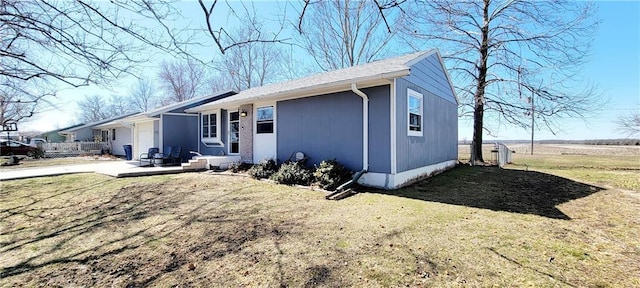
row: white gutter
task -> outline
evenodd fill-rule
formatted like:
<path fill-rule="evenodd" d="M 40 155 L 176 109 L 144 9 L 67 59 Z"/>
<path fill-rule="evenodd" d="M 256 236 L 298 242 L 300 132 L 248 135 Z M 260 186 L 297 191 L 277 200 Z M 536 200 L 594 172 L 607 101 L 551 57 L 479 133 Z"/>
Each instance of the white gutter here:
<path fill-rule="evenodd" d="M 358 89 L 356 83 L 351 83 L 351 90 L 356 94 L 362 98 L 363 108 L 363 166 L 362 170 L 366 172 L 368 169 L 369 164 L 368 159 L 368 106 L 369 98 L 365 93 Z"/>

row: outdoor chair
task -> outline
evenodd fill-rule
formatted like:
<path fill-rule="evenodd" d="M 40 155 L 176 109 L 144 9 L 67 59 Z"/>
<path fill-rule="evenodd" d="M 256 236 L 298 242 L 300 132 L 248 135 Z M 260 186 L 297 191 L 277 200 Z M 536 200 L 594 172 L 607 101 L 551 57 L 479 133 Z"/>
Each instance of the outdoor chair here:
<path fill-rule="evenodd" d="M 140 154 L 139 159 L 140 163 L 139 166 L 143 166 L 142 165 L 143 160 L 149 163 L 148 165 L 152 165 L 153 163 L 154 158 L 157 153 L 159 153 L 159 148 L 155 147 L 151 148 L 149 148 L 147 153 L 144 153 Z"/>
<path fill-rule="evenodd" d="M 171 165 L 175 165 L 180 164 L 182 160 L 181 157 L 182 147 L 180 146 L 173 147 L 171 146 L 167 146 L 162 153 L 159 153 L 155 154 L 154 164 L 158 164 L 165 165 L 163 164 Z"/>
<path fill-rule="evenodd" d="M 173 147 L 168 160 L 169 164 L 174 165 L 180 165 L 180 164 L 182 161 L 181 155 L 182 149 L 182 147 L 180 146 L 177 146 Z"/>

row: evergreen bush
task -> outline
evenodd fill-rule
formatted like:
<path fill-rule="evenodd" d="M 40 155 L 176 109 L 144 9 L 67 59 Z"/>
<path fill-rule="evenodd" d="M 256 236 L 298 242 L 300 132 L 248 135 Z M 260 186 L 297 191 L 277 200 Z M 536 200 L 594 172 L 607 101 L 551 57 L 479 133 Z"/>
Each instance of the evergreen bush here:
<path fill-rule="evenodd" d="M 334 159 L 322 161 L 313 174 L 316 182 L 321 188 L 326 190 L 333 191 L 342 184 L 345 183 L 351 179 L 352 172 L 343 165 Z"/>
<path fill-rule="evenodd" d="M 269 178 L 275 181 L 278 183 L 291 185 L 295 184 L 302 185 L 310 185 L 313 180 L 313 172 L 309 169 L 303 165 L 297 162 L 288 162 L 281 165 L 280 169 Z"/>
<path fill-rule="evenodd" d="M 274 159 L 266 159 L 262 160 L 259 164 L 255 165 L 249 169 L 248 174 L 252 177 L 256 179 L 261 179 L 268 178 L 277 171 L 278 171 L 278 166 Z"/>

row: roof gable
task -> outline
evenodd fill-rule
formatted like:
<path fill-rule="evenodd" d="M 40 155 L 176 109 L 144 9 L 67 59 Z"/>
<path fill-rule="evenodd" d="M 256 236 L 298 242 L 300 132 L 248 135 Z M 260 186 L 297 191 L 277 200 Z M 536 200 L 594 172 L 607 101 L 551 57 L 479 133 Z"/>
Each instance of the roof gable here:
<path fill-rule="evenodd" d="M 423 59 L 437 50 L 430 50 L 428 51 L 422 51 L 397 57 L 381 60 L 359 65 L 313 75 L 293 80 L 270 84 L 258 87 L 251 88 L 240 92 L 236 95 L 191 109 L 187 109 L 187 112 L 197 112 L 227 104 L 249 102 L 257 100 L 266 100 L 285 95 L 300 95 L 306 92 L 334 87 L 347 87 L 352 83 L 359 83 L 365 81 L 371 81 L 397 78 L 409 75 L 410 71 L 410 64 Z"/>

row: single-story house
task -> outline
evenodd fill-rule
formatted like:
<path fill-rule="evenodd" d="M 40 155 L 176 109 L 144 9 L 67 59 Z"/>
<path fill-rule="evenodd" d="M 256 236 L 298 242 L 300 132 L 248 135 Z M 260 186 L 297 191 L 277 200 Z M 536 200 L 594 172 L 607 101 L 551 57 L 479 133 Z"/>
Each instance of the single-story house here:
<path fill-rule="evenodd" d="M 198 125 L 199 119 L 197 114 L 185 113 L 186 109 L 198 106 L 236 94 L 234 90 L 227 90 L 218 92 L 205 96 L 193 98 L 188 100 L 160 107 L 150 111 L 140 113 L 127 117 L 104 123 L 96 128 L 105 129 L 115 129 L 115 135 L 116 139 L 128 139 L 130 143 L 122 143 L 122 144 L 132 144 L 132 157 L 137 160 L 140 154 L 147 152 L 149 148 L 158 147 L 162 153 L 165 146 L 180 146 L 182 149 L 182 154 L 183 162 L 191 158 L 189 151 L 197 151 L 200 134 L 198 130 Z M 130 130 L 129 135 L 124 135 L 126 133 L 125 127 Z"/>
<path fill-rule="evenodd" d="M 326 159 L 335 159 L 354 171 L 368 171 L 358 180 L 361 184 L 389 189 L 398 188 L 417 179 L 453 167 L 457 161 L 458 99 L 438 50 L 430 50 L 314 75 L 294 80 L 257 87 L 242 91 L 235 95 L 184 110 L 199 115 L 197 127 L 199 135 L 197 151 L 204 155 L 238 155 L 244 163 L 258 163 L 261 159 L 272 158 L 280 162 L 287 160 L 294 153 L 299 151 L 305 153 L 311 163 L 316 164 Z"/>
<path fill-rule="evenodd" d="M 81 142 L 106 142 L 105 138 L 108 138 L 108 133 L 103 132 L 101 129 L 94 128 L 97 126 L 109 122 L 113 121 L 136 114 L 137 113 L 131 113 L 122 115 L 81 125 L 65 129 L 58 132 L 62 136 L 66 137 L 65 141 L 68 142 L 80 141 Z"/>
<path fill-rule="evenodd" d="M 47 142 L 58 143 L 62 142 L 66 142 L 66 137 L 63 135 L 59 133 L 59 132 L 67 130 L 78 127 L 84 125 L 83 122 L 82 124 L 78 124 L 66 127 L 45 132 L 35 135 L 29 138 L 41 138 L 46 140 Z"/>

